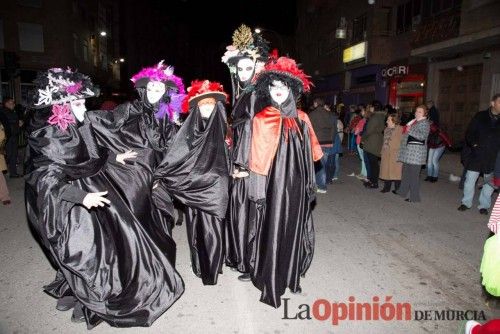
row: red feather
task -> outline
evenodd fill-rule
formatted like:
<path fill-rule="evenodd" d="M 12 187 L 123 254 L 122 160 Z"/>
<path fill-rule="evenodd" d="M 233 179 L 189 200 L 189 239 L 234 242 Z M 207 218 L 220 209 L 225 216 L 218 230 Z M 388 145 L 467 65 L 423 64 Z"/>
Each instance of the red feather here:
<path fill-rule="evenodd" d="M 279 52 L 277 48 L 274 48 L 269 55 L 269 59 L 274 61 L 278 59 L 279 57 Z"/>
<path fill-rule="evenodd" d="M 202 94 L 214 92 L 212 93 L 222 93 L 225 97 L 225 103 L 228 103 L 229 99 L 229 95 L 224 91 L 223 87 L 224 86 L 217 82 L 211 82 L 208 80 L 195 80 L 191 82 L 191 86 L 188 89 L 188 93 L 183 101 L 182 108 L 183 112 L 185 113 L 189 111 L 189 101 L 194 98 Z"/>
<path fill-rule="evenodd" d="M 303 70 L 299 68 L 297 63 L 293 59 L 283 56 L 276 59 L 271 59 L 266 65 L 264 71 L 271 71 L 284 73 L 290 75 L 295 78 L 301 81 L 303 85 L 304 91 L 306 92 L 310 91 L 312 84 L 310 80 L 310 76 L 306 75 Z"/>

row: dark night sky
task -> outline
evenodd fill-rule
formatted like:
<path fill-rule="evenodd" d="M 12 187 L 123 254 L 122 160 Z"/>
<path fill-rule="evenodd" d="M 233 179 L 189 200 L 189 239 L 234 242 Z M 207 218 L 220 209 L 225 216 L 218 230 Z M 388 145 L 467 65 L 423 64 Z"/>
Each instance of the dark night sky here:
<path fill-rule="evenodd" d="M 185 22 L 189 22 L 192 29 L 197 32 L 198 36 L 207 37 L 216 41 L 224 41 L 240 23 L 244 22 L 249 25 L 254 26 L 263 26 L 277 31 L 284 34 L 294 34 L 296 18 L 295 0 L 262 0 L 232 1 L 225 6 L 221 5 L 228 1 L 206 1 L 174 0 L 168 2 L 167 9 L 179 19 Z"/>
<path fill-rule="evenodd" d="M 233 31 L 243 22 L 253 28 L 257 26 L 273 30 L 284 35 L 293 35 L 296 27 L 296 0 L 212 1 L 176 0 L 122 0 L 121 27 L 121 48 L 125 57 L 129 60 L 123 71 L 125 80 L 142 67 L 153 64 L 162 59 L 168 64 L 174 65 L 177 73 L 184 78 L 186 86 L 195 78 L 221 81 L 229 89 L 229 76 L 226 66 L 219 61 L 225 50 L 225 46 L 230 44 Z"/>

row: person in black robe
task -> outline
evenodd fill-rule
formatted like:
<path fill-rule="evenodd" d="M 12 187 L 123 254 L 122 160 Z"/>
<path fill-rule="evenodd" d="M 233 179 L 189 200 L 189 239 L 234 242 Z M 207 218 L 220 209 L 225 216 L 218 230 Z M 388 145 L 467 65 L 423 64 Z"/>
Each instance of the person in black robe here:
<path fill-rule="evenodd" d="M 174 221 L 174 216 L 164 216 L 152 204 L 151 191 L 154 170 L 161 161 L 179 128 L 182 103 L 185 93 L 185 89 L 181 79 L 173 74 L 173 68 L 165 65 L 161 61 L 157 66 L 145 68 L 132 77 L 140 99 L 122 104 L 111 112 L 107 111 L 92 111 L 88 113 L 97 139 L 98 145 L 104 147 L 109 151 L 110 157 L 107 164 L 107 169 L 113 180 L 122 189 L 132 211 L 165 250 L 165 254 L 175 263 L 176 248 L 171 237 L 171 231 Z"/>
<path fill-rule="evenodd" d="M 247 25 L 241 25 L 233 35 L 233 44 L 227 47 L 227 51 L 222 59 L 230 71 L 233 90 L 233 106 L 231 114 L 232 124 L 232 148 L 231 152 L 232 168 L 232 178 L 226 228 L 226 265 L 242 273 L 238 278 L 243 281 L 250 281 L 248 259 L 248 210 L 249 206 L 248 197 L 248 156 L 250 148 L 251 128 L 251 122 L 256 110 L 260 110 L 264 105 L 260 106 L 255 91 L 253 83 L 256 74 L 263 68 L 268 56 L 268 43 L 259 33 L 253 33 Z"/>
<path fill-rule="evenodd" d="M 203 285 L 215 285 L 224 260 L 224 225 L 228 201 L 229 181 L 229 168 L 228 151 L 226 141 L 227 124 L 224 104 L 227 100 L 227 95 L 219 83 L 206 81 L 193 81 L 184 103 L 184 109 L 189 111 L 189 115 L 183 124 L 162 162 L 155 172 L 155 184 L 153 190 L 153 195 L 156 205 L 166 216 L 173 211 L 172 198 L 179 201 L 186 206 L 186 225 L 193 272 L 202 279 Z"/>
<path fill-rule="evenodd" d="M 251 254 L 250 261 L 250 271 L 253 284 L 261 291 L 261 301 L 274 307 L 279 307 L 281 303 L 280 298 L 288 287 L 294 293 L 301 292 L 300 276 L 304 276 L 311 263 L 314 250 L 314 234 L 311 207 L 315 192 L 314 161 L 318 161 L 322 155 L 322 151 L 307 115 L 296 107 L 296 100 L 302 92 L 309 90 L 310 84 L 307 76 L 299 69 L 294 60 L 284 57 L 272 59 L 258 76 L 256 83 L 257 94 L 268 101 L 267 106 L 256 114 L 252 122 L 252 130 L 251 147 L 249 160 L 250 178 L 249 196 L 250 200 L 250 229 L 249 233 Z"/>
<path fill-rule="evenodd" d="M 26 199 L 28 219 L 50 254 L 58 270 L 55 280 L 43 288 L 47 293 L 59 299 L 57 308 L 62 311 L 73 308 L 72 321 L 86 321 L 89 330 L 103 320 L 114 327 L 149 326 L 171 306 L 183 293 L 184 285 L 172 262 L 144 225 L 131 209 L 122 189 L 113 180 L 107 169 L 108 150 L 99 146 L 95 138 L 92 124 L 85 115 L 85 98 L 93 95 L 90 79 L 69 69 L 52 69 L 39 75 L 35 83 L 39 87 L 35 96 L 37 109 L 30 127 L 29 143 L 30 147 L 29 173 L 26 179 L 31 191 Z"/>

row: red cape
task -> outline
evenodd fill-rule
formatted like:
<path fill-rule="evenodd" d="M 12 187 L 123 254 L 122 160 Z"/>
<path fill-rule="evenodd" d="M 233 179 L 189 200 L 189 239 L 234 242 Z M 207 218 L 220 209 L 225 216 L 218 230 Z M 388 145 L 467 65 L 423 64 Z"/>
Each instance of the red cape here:
<path fill-rule="evenodd" d="M 294 118 L 283 118 L 279 110 L 270 106 L 265 108 L 260 112 L 256 114 L 253 120 L 251 147 L 249 162 L 249 166 L 250 170 L 258 174 L 264 175 L 268 175 L 269 170 L 276 153 L 280 139 L 281 127 L 284 125 L 289 128 L 293 128 L 300 129 Z M 324 155 L 311 123 L 307 114 L 298 109 L 298 117 L 307 124 L 314 161 L 318 161 Z"/>

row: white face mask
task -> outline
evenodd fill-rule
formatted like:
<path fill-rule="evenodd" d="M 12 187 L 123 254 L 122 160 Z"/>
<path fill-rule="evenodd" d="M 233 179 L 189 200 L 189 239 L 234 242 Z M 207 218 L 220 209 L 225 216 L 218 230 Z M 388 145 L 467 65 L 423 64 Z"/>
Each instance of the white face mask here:
<path fill-rule="evenodd" d="M 202 118 L 209 118 L 214 110 L 215 108 L 215 104 L 209 103 L 204 103 L 206 104 L 199 105 L 200 115 L 201 113 Z"/>
<path fill-rule="evenodd" d="M 289 96 L 290 90 L 282 81 L 274 80 L 270 86 L 269 87 L 270 95 L 273 100 L 274 101 L 279 105 L 280 105 L 287 100 L 288 96 Z"/>
<path fill-rule="evenodd" d="M 146 87 L 146 93 L 147 99 L 149 103 L 154 104 L 158 102 L 162 97 L 165 94 L 166 90 L 164 83 L 157 81 L 149 81 Z"/>
<path fill-rule="evenodd" d="M 251 79 L 252 78 L 254 74 L 255 64 L 251 59 L 247 58 L 243 58 L 238 61 L 237 66 L 237 72 L 240 82 L 245 82 Z"/>
<path fill-rule="evenodd" d="M 71 110 L 76 119 L 81 122 L 84 120 L 84 116 L 86 111 L 85 100 L 83 99 L 78 99 L 80 100 L 76 100 L 70 101 Z"/>

